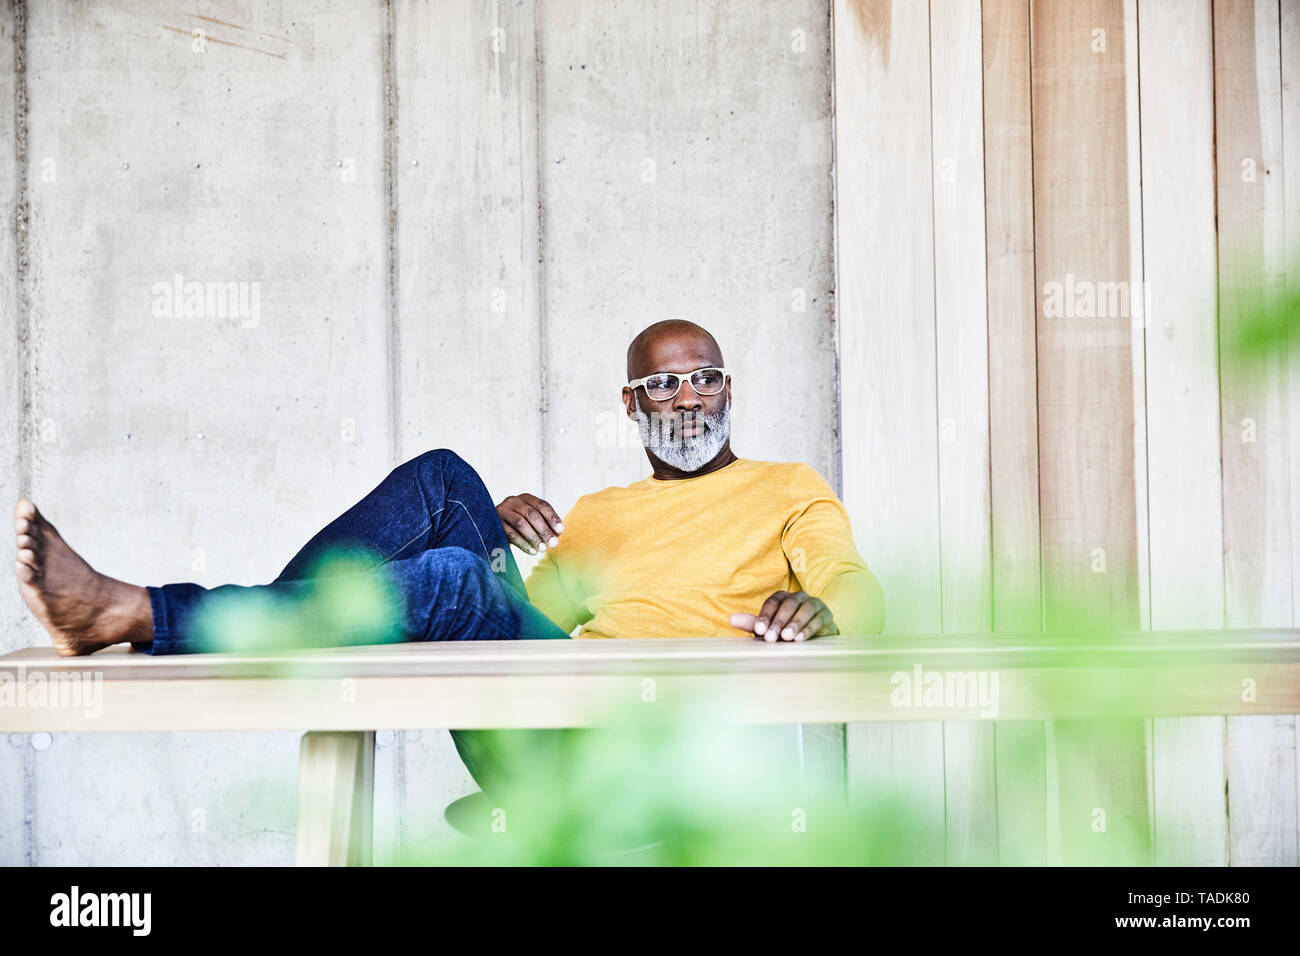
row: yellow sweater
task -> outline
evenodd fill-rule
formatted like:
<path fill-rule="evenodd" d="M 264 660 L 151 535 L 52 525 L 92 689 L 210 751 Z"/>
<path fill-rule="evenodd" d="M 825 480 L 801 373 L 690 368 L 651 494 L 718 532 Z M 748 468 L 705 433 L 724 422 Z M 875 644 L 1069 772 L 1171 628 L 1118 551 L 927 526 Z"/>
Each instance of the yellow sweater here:
<path fill-rule="evenodd" d="M 581 497 L 566 516 L 559 544 L 544 555 L 525 582 L 532 603 L 567 632 L 582 624 L 579 637 L 608 638 L 741 636 L 745 633 L 729 626 L 731 613 L 755 613 L 775 590 L 802 590 L 821 598 L 830 607 L 841 634 L 875 634 L 883 630 L 884 606 L 880 586 L 853 544 L 848 515 L 828 484 L 807 464 L 737 460 L 713 473 L 680 480 L 643 479 L 626 487 L 613 487 Z"/>

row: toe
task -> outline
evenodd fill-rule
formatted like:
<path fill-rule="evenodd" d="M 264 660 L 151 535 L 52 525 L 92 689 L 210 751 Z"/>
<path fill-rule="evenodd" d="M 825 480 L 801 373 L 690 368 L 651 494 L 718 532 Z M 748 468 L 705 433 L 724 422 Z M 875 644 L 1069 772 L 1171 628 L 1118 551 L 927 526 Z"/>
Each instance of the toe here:
<path fill-rule="evenodd" d="M 34 569 L 20 561 L 15 561 L 14 564 L 16 574 L 20 581 L 29 584 L 35 582 L 36 574 Z"/>
<path fill-rule="evenodd" d="M 33 524 L 28 518 L 15 518 L 15 529 L 16 533 L 21 534 L 27 533 L 33 530 Z"/>
<path fill-rule="evenodd" d="M 31 520 L 35 519 L 37 511 L 33 502 L 25 498 L 21 498 L 17 503 L 14 514 L 16 518 L 25 518 Z"/>
<path fill-rule="evenodd" d="M 36 544 L 36 539 L 29 534 L 23 533 L 18 535 L 17 540 L 17 547 L 20 549 L 34 549 Z"/>
<path fill-rule="evenodd" d="M 34 569 L 38 569 L 39 565 L 37 559 L 36 552 L 31 549 L 23 549 L 18 551 L 17 557 L 19 562 Z"/>

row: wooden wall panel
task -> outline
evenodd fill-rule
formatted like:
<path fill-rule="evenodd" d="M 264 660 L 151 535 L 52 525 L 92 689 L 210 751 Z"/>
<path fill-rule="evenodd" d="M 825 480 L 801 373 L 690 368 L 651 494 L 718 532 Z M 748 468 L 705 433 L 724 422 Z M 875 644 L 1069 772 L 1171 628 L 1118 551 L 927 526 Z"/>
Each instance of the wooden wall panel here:
<path fill-rule="evenodd" d="M 1150 627 L 1157 629 L 1194 629 L 1223 627 L 1222 490 L 1219 465 L 1214 156 L 1214 94 L 1210 0 L 1192 3 L 1161 0 L 1139 4 L 1143 253 L 1145 291 L 1140 301 L 1151 306 L 1140 318 L 1145 335 L 1147 503 L 1149 549 Z M 1222 717 L 1153 720 L 1152 728 L 1156 863 L 1164 865 L 1224 865 L 1227 816 L 1223 760 L 1225 725 Z"/>
<path fill-rule="evenodd" d="M 1034 263 L 1032 138 L 1030 107 L 1029 0 L 985 0 L 982 6 L 983 85 L 988 319 L 990 490 L 992 565 L 992 630 L 1034 633 L 1042 628 L 1040 576 L 1036 323 Z M 995 727 L 999 860 L 1003 864 L 1032 865 L 1046 863 L 1044 728 L 1042 722 L 999 722 Z"/>
<path fill-rule="evenodd" d="M 834 0 L 840 379 L 843 496 L 858 539 L 872 542 L 874 568 L 886 595 L 886 629 L 892 633 L 941 631 L 934 268 L 929 19 L 927 5 L 906 0 Z M 900 792 L 911 803 L 923 827 L 938 838 L 917 850 L 916 863 L 944 862 L 943 724 L 935 721 L 908 725 L 854 724 L 847 728 L 849 792 L 855 799 Z"/>
<path fill-rule="evenodd" d="M 855 517 L 892 542 L 883 572 L 891 631 L 935 629 L 977 619 L 966 548 L 989 517 L 991 626 L 1000 630 L 1300 624 L 1300 513 L 1290 501 L 1300 479 L 1300 390 L 1282 357 L 1237 377 L 1227 350 L 1251 281 L 1279 293 L 1300 271 L 1300 188 L 1283 190 L 1283 177 L 1298 182 L 1300 112 L 1289 108 L 1300 51 L 1300 4 L 1100 0 L 1079 4 L 985 0 L 981 6 L 987 348 L 963 337 L 979 319 L 968 298 L 969 196 L 960 190 L 962 112 L 969 112 L 970 8 L 948 0 L 928 4 L 929 75 L 922 71 L 921 11 L 894 3 L 835 3 L 843 430 L 891 453 L 892 475 L 871 474 L 856 439 L 844 442 L 844 497 Z M 1296 862 L 1296 719 L 1260 717 L 997 726 L 992 779 L 985 772 L 989 748 L 977 729 L 951 724 L 942 732 L 947 861 L 965 862 L 988 852 L 979 787 L 996 794 L 998 861 L 1215 863 Z M 865 790 L 933 774 L 935 735 L 916 730 L 920 751 L 909 767 L 882 766 L 900 749 L 877 729 L 852 727 L 849 775 Z M 963 447 L 944 438 L 966 434 L 946 412 L 955 396 L 971 396 L 972 366 L 987 359 L 988 404 L 965 409 L 988 422 L 988 500 Z M 901 503 L 890 516 L 867 512 L 868 495 Z M 902 310 L 912 321 L 902 336 L 877 318 Z M 1300 336 L 1290 343 L 1290 368 L 1300 368 Z M 928 458 L 934 420 L 935 480 Z M 881 224 L 909 222 L 904 236 Z M 1106 831 L 1092 831 L 1101 810 Z"/>
<path fill-rule="evenodd" d="M 1280 15 L 1284 188 L 1284 238 L 1287 302 L 1300 302 L 1300 0 L 1283 0 L 1280 6 Z M 1290 450 L 1292 505 L 1292 564 L 1293 626 L 1300 626 L 1300 521 L 1300 504 L 1295 503 L 1294 496 L 1300 489 L 1300 377 L 1292 374 L 1290 382 Z M 1289 344 L 1290 370 L 1300 369 L 1300 335 L 1291 334 Z M 1297 813 L 1300 818 L 1300 756 L 1295 760 Z M 1300 720 L 1294 720 L 1296 753 L 1300 755 Z"/>
<path fill-rule="evenodd" d="M 1041 513 L 1046 627 L 1068 631 L 1084 625 L 1135 627 L 1138 622 L 1137 516 L 1134 478 L 1132 346 L 1130 318 L 1104 295 L 1099 309 L 1096 293 L 1131 278 L 1125 22 L 1121 0 L 1097 0 L 1076 4 L 1038 2 L 1031 4 L 1031 55 L 1036 283 L 1038 292 L 1038 370 Z M 1116 721 L 1104 725 L 1057 723 L 1049 736 L 1048 797 L 1057 800 L 1057 814 L 1048 813 L 1064 862 L 1146 862 L 1149 840 L 1144 726 L 1140 721 Z"/>
<path fill-rule="evenodd" d="M 1121 0 L 1095 0 L 1079 4 L 1035 3 L 1032 7 L 1032 69 L 1036 285 L 1039 292 L 1038 332 L 1040 476 L 1047 627 L 1070 630 L 1085 610 L 1107 623 L 1133 627 L 1138 621 L 1129 319 L 1126 315 L 1089 316 L 1087 289 L 1130 280 L 1125 122 L 1124 38 Z M 1045 314 L 1058 300 L 1068 308 L 1062 316 Z M 1064 294 L 1056 299 L 1054 282 Z"/>
<path fill-rule="evenodd" d="M 1282 101 L 1279 5 L 1275 2 L 1216 2 L 1213 7 L 1217 176 L 1220 340 L 1226 356 L 1222 384 L 1222 450 L 1227 626 L 1288 626 L 1294 623 L 1291 454 L 1289 402 L 1290 378 L 1286 354 L 1278 352 L 1242 366 L 1232 361 L 1232 345 L 1253 301 L 1276 299 L 1285 282 Z M 1229 861 L 1234 865 L 1293 865 L 1297 864 L 1296 723 L 1294 716 L 1228 717 L 1227 754 L 1229 817 Z"/>
<path fill-rule="evenodd" d="M 938 428 L 940 563 L 943 629 L 947 632 L 988 631 L 992 625 L 990 516 L 988 330 L 987 325 L 981 15 L 979 0 L 932 0 L 930 14 L 936 371 Z M 987 865 L 996 863 L 998 846 L 994 724 L 986 719 L 944 722 L 946 857 L 948 864 Z"/>

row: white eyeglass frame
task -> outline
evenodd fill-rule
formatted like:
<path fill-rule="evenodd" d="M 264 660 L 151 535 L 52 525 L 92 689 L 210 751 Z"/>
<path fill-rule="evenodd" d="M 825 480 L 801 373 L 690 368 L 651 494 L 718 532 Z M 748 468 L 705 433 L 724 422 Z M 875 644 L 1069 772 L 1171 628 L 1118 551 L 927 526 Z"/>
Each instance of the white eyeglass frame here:
<path fill-rule="evenodd" d="M 655 398 L 649 395 L 648 389 L 645 389 L 648 397 L 655 401 L 672 401 L 680 392 L 682 385 L 698 372 L 714 370 L 723 373 L 723 385 L 715 392 L 700 392 L 692 383 L 692 389 L 699 395 L 710 396 L 719 394 L 724 390 L 732 375 L 727 369 L 717 366 L 705 366 L 686 373 L 679 373 L 668 371 L 657 372 L 643 378 L 631 380 L 627 383 L 628 387 L 634 390 L 638 387 L 644 387 L 644 383 L 650 378 L 660 375 L 672 375 L 678 377 L 679 382 L 677 388 L 672 395 L 665 398 Z"/>

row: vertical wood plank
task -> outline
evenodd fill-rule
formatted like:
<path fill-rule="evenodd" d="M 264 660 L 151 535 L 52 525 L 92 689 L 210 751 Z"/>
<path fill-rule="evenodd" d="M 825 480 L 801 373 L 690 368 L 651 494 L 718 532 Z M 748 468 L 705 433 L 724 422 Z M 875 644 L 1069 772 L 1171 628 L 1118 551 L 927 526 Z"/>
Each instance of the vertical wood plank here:
<path fill-rule="evenodd" d="M 1284 185 L 1284 248 L 1286 256 L 1285 275 L 1287 302 L 1300 302 L 1300 1 L 1286 0 L 1280 4 L 1281 61 Z M 1300 503 L 1295 500 L 1300 491 L 1300 374 L 1300 334 L 1290 337 L 1289 364 L 1290 374 L 1290 451 L 1292 502 L 1292 580 L 1293 626 L 1300 625 L 1300 531 Z M 1296 763 L 1297 812 L 1300 813 L 1300 758 Z M 1296 720 L 1296 750 L 1300 753 L 1300 720 Z M 1300 818 L 1297 822 L 1297 858 L 1300 858 Z"/>
<path fill-rule="evenodd" d="M 1288 361 L 1282 350 L 1241 367 L 1233 360 L 1231 348 L 1252 301 L 1275 301 L 1285 284 L 1285 223 L 1279 9 L 1277 2 L 1215 0 L 1213 11 L 1219 242 L 1219 316 L 1221 345 L 1226 348 L 1222 387 L 1222 431 L 1226 618 L 1228 627 L 1287 626 L 1293 624 L 1292 497 Z M 1227 717 L 1227 759 L 1229 822 L 1229 860 L 1232 865 L 1293 865 L 1297 864 L 1296 732 L 1294 716 Z"/>
<path fill-rule="evenodd" d="M 944 631 L 987 631 L 991 626 L 989 399 L 989 329 L 987 316 L 985 236 L 984 137 L 982 118 L 982 75 L 981 14 L 979 0 L 932 0 L 930 25 L 932 90 L 935 337 L 936 342 L 941 589 Z"/>
<path fill-rule="evenodd" d="M 1032 134 L 1030 108 L 1029 35 L 1028 0 L 986 0 L 983 7 L 986 228 L 987 237 L 989 350 L 990 404 L 990 454 L 995 630 L 1036 631 L 1042 627 L 1039 563 L 1039 514 L 1036 319 L 1034 266 Z"/>
<path fill-rule="evenodd" d="M 1148 533 L 1151 546 L 1151 626 L 1158 629 L 1223 627 L 1223 573 L 1222 484 L 1219 478 L 1216 235 L 1214 228 L 1214 109 L 1213 34 L 1209 0 L 1193 4 L 1165 0 L 1140 3 L 1141 166 L 1143 173 L 1144 276 L 1152 309 L 1144 315 L 1147 385 Z M 1227 813 L 1223 759 L 1223 717 L 1160 719 L 1153 721 L 1153 797 L 1156 808 L 1156 863 L 1161 865 L 1220 866 L 1227 864 Z"/>
<path fill-rule="evenodd" d="M 925 4 L 883 0 L 837 0 L 835 7 L 837 196 L 839 247 L 841 406 L 843 497 L 858 537 L 871 543 L 887 605 L 886 627 L 892 632 L 938 633 L 941 629 L 937 454 L 928 18 Z"/>
<path fill-rule="evenodd" d="M 1229 855 L 1232 866 L 1297 866 L 1297 789 L 1296 720 L 1294 716 L 1237 716 L 1227 718 L 1227 771 L 1229 783 Z"/>
<path fill-rule="evenodd" d="M 1038 292 L 1039 443 L 1045 622 L 1048 629 L 1137 626 L 1139 614 L 1131 316 L 1110 290 L 1131 280 L 1127 88 L 1125 12 L 1123 0 L 1094 0 L 1076 4 L 1034 2 L 1031 7 L 1031 60 L 1036 278 Z M 1063 862 L 1147 862 L 1149 850 L 1146 739 L 1143 721 L 1057 722 L 1052 729 L 1053 760 L 1049 765 L 1049 790 L 1059 801 L 1055 818 Z"/>
<path fill-rule="evenodd" d="M 1143 259 L 1150 311 L 1141 315 L 1145 339 L 1150 625 L 1156 629 L 1223 627 L 1222 490 L 1219 465 L 1216 240 L 1215 226 L 1213 41 L 1210 1 L 1143 0 L 1139 5 Z M 1153 744 L 1156 864 L 1165 865 L 1225 865 L 1227 819 L 1223 757 L 1225 726 L 1223 717 L 1154 719 Z"/>
<path fill-rule="evenodd" d="M 995 726 L 992 721 L 945 721 L 944 726 L 944 763 L 946 864 L 989 866 L 999 863 L 998 790 Z"/>
<path fill-rule="evenodd" d="M 834 0 L 837 195 L 843 497 L 858 538 L 871 543 L 873 561 L 886 596 L 888 632 L 936 633 L 941 630 L 934 269 L 929 17 L 926 4 L 897 0 Z M 847 727 L 849 792 L 861 801 L 899 793 L 911 803 L 923 827 L 938 838 L 917 850 L 914 863 L 941 864 L 944 860 L 943 723 L 923 722 L 903 725 L 854 724 Z"/>
<path fill-rule="evenodd" d="M 1123 17 L 1125 36 L 1125 132 L 1129 252 L 1127 276 L 1133 281 L 1123 284 L 1129 293 L 1126 314 L 1129 321 L 1133 434 L 1133 461 L 1136 567 L 1135 576 L 1138 610 L 1137 627 L 1150 627 L 1150 598 L 1149 493 L 1147 447 L 1145 300 L 1143 296 L 1144 262 L 1142 211 L 1141 121 L 1138 0 L 1123 0 Z M 1145 729 L 1150 742 L 1150 722 L 1148 718 Z"/>
<path fill-rule="evenodd" d="M 1036 323 L 1034 260 L 1029 11 L 1029 0 L 985 0 L 982 6 L 985 179 L 990 404 L 989 421 L 993 615 L 992 630 L 1031 633 L 1041 630 Z M 996 792 L 998 812 L 998 859 L 1008 865 L 1043 865 L 1046 861 L 1046 787 L 1043 722 L 1003 721 L 995 726 Z"/>
<path fill-rule="evenodd" d="M 943 630 L 951 632 L 981 632 L 990 630 L 992 595 L 989 483 L 989 330 L 987 321 L 981 15 L 979 0 L 930 0 L 932 171 L 939 488 L 940 558 Z M 997 863 L 997 816 L 994 723 L 974 720 L 944 722 L 946 842 L 948 864 L 989 865 Z"/>
<path fill-rule="evenodd" d="M 1093 0 L 1077 4 L 1034 3 L 1032 10 L 1032 87 L 1036 277 L 1040 294 L 1038 320 L 1040 475 L 1047 628 L 1073 628 L 1086 608 L 1103 624 L 1134 627 L 1138 621 L 1136 535 L 1133 466 L 1130 320 L 1126 307 L 1115 308 L 1102 284 L 1130 282 L 1129 233 L 1125 130 L 1126 105 L 1122 0 Z"/>

